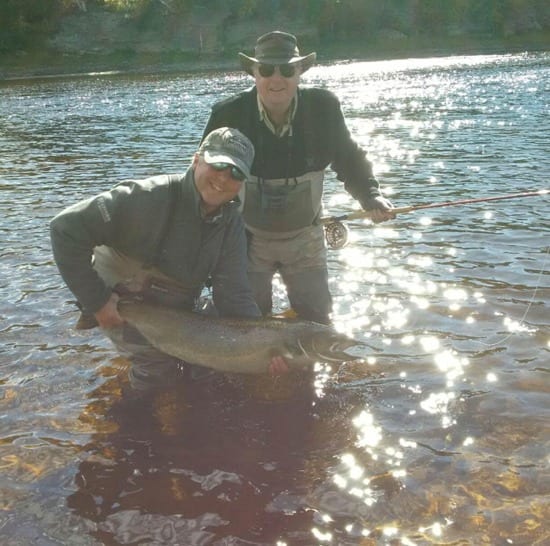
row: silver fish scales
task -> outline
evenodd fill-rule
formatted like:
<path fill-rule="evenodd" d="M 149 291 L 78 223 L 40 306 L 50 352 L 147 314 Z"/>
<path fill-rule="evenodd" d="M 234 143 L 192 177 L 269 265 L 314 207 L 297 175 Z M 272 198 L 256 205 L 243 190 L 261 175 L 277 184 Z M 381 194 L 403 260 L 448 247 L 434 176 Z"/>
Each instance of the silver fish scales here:
<path fill-rule="evenodd" d="M 291 370 L 307 368 L 316 362 L 335 363 L 358 360 L 356 356 L 346 353 L 346 349 L 365 344 L 336 331 L 332 327 L 312 322 L 289 319 L 267 318 L 254 319 L 218 318 L 156 305 L 136 300 L 120 300 L 119 311 L 122 317 L 145 337 L 150 344 L 162 352 L 192 364 L 202 365 L 226 373 L 261 374 L 267 372 L 270 359 L 276 355 L 284 356 Z"/>

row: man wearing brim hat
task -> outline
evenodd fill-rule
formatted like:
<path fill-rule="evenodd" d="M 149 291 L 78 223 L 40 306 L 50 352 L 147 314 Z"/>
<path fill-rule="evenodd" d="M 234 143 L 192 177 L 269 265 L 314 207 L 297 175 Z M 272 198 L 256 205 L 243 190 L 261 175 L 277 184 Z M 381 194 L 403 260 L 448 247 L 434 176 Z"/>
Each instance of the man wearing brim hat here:
<path fill-rule="evenodd" d="M 239 52 L 239 59 L 244 70 L 255 79 L 254 86 L 214 105 L 202 138 L 218 126 L 237 127 L 253 142 L 256 154 L 251 170 L 251 178 L 241 192 L 242 210 L 249 238 L 248 256 L 249 260 L 248 273 L 257 303 L 264 315 L 272 311 L 272 280 L 275 273 L 279 272 L 285 284 L 292 309 L 303 319 L 329 324 L 332 304 L 329 288 L 323 227 L 318 222 L 321 215 L 324 173 L 330 165 L 345 188 L 371 215 L 372 221 L 379 222 L 393 218 L 391 203 L 382 196 L 370 162 L 365 158 L 365 153 L 352 138 L 346 126 L 338 98 L 326 89 L 299 87 L 300 77 L 315 63 L 316 53 L 301 55 L 295 35 L 280 31 L 273 31 L 258 37 L 253 57 Z"/>

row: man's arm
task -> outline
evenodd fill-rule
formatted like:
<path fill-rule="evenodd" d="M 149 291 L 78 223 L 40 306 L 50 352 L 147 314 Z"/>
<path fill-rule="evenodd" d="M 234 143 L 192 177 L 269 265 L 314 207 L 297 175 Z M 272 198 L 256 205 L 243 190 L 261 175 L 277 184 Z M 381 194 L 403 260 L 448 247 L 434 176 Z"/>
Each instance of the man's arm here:
<path fill-rule="evenodd" d="M 150 178 L 148 184 L 127 181 L 116 186 L 110 190 L 76 204 L 59 213 L 50 223 L 50 233 L 54 258 L 61 274 L 68 287 L 85 310 L 92 313 L 99 311 L 111 298 L 111 290 L 101 278 L 92 266 L 92 257 L 95 246 L 105 245 L 132 255 L 132 251 L 146 253 L 156 236 L 155 227 L 143 218 L 151 219 L 151 211 L 160 211 L 165 200 L 165 192 L 153 192 L 156 178 Z"/>
<path fill-rule="evenodd" d="M 347 127 L 340 103 L 336 97 L 332 95 L 332 103 L 329 107 L 332 139 L 332 145 L 334 152 L 334 158 L 331 166 L 336 173 L 338 179 L 344 181 L 345 189 L 360 203 L 364 210 L 372 211 L 371 216 L 373 221 L 378 222 L 392 218 L 391 208 L 393 208 L 391 202 L 382 196 L 379 184 L 374 174 L 372 164 L 367 158 L 365 152 L 353 139 Z"/>
<path fill-rule="evenodd" d="M 94 247 L 103 244 L 108 244 L 111 238 L 112 224 L 112 213 L 107 194 L 102 194 L 96 197 L 83 201 L 66 209 L 57 215 L 50 223 L 50 232 L 53 254 L 60 273 L 68 287 L 86 311 L 95 313 L 107 303 L 111 295 L 111 291 L 92 267 L 92 257 Z"/>
<path fill-rule="evenodd" d="M 227 227 L 221 254 L 215 269 L 212 274 L 214 303 L 221 316 L 231 316 L 255 318 L 261 317 L 261 313 L 254 300 L 248 279 L 247 272 L 248 261 L 246 236 L 242 216 L 236 214 L 231 219 Z"/>

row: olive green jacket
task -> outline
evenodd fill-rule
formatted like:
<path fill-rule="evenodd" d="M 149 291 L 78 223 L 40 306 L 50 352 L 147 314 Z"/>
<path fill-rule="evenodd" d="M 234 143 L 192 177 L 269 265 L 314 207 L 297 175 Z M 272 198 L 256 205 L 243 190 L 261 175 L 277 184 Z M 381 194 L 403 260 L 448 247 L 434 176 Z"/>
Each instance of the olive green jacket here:
<path fill-rule="evenodd" d="M 185 174 L 155 176 L 147 179 L 124 181 L 109 190 L 71 206 L 60 213 L 51 221 L 50 230 L 54 257 L 63 279 L 86 311 L 95 312 L 102 308 L 111 295 L 111 290 L 92 267 L 93 247 L 105 245 L 148 266 L 154 266 L 163 273 L 183 286 L 187 293 L 186 305 L 192 308 L 193 300 L 199 296 L 207 281 L 211 279 L 214 304 L 221 315 L 256 317 L 260 315 L 248 283 L 247 272 L 246 239 L 243 222 L 236 201 L 223 206 L 218 216 L 212 219 L 203 218 L 199 208 L 200 199 L 194 183 L 194 172 L 190 167 Z"/>

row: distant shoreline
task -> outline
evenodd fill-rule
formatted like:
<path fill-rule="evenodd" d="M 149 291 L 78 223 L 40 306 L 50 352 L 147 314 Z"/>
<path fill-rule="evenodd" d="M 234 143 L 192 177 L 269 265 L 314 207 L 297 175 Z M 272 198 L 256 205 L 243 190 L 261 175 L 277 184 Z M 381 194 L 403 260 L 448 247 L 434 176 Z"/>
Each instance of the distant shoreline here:
<path fill-rule="evenodd" d="M 224 70 L 240 70 L 236 50 L 234 55 L 196 54 L 170 51 L 154 54 L 144 54 L 132 52 L 113 52 L 76 54 L 42 50 L 42 51 L 12 53 L 8 55 L 0 55 L 0 81 L 6 81 L 58 77 L 80 76 L 102 73 L 121 73 L 194 72 Z M 357 60 L 369 61 L 419 57 L 440 56 L 497 54 L 550 51 L 550 37 L 544 33 L 535 33 L 530 35 L 503 40 L 487 37 L 462 36 L 451 39 L 416 38 L 394 42 L 378 43 L 369 45 L 348 43 L 344 46 L 317 47 L 318 63 Z"/>

